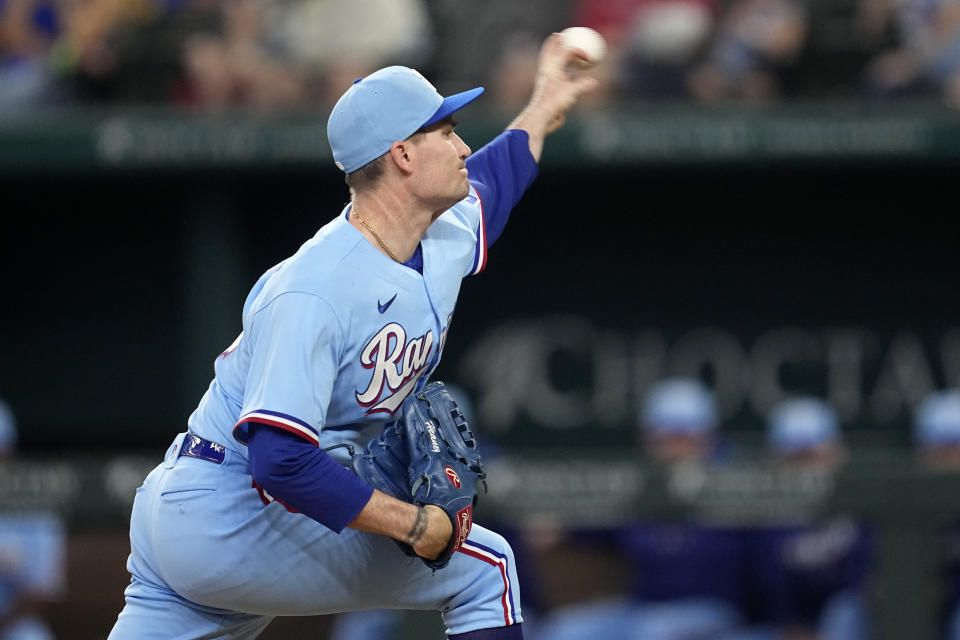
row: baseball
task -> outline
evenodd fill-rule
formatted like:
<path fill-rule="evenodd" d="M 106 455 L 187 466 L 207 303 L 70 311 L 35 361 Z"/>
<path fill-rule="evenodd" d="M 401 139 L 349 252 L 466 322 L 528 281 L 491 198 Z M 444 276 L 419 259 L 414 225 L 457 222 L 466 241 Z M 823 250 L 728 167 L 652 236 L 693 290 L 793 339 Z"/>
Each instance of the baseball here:
<path fill-rule="evenodd" d="M 606 53 L 606 44 L 605 40 L 601 34 L 592 28 L 579 26 L 565 28 L 561 33 L 564 43 L 567 47 L 572 48 L 580 49 L 586 54 L 586 58 L 580 58 L 588 65 L 594 65 L 602 61 Z"/>

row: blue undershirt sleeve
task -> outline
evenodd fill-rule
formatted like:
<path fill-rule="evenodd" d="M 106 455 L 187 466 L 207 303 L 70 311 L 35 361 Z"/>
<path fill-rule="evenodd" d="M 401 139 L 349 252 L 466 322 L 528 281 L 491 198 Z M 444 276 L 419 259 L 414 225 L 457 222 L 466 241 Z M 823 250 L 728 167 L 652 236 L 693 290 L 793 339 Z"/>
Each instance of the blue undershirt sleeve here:
<path fill-rule="evenodd" d="M 248 446 L 251 472 L 255 481 L 275 498 L 339 533 L 361 512 L 373 493 L 372 487 L 313 444 L 295 435 L 261 423 L 250 422 Z"/>
<path fill-rule="evenodd" d="M 470 182 L 476 190 L 482 203 L 487 243 L 487 247 L 491 246 L 503 231 L 511 211 L 538 174 L 538 166 L 529 149 L 529 136 L 525 130 L 506 130 L 466 159 Z"/>

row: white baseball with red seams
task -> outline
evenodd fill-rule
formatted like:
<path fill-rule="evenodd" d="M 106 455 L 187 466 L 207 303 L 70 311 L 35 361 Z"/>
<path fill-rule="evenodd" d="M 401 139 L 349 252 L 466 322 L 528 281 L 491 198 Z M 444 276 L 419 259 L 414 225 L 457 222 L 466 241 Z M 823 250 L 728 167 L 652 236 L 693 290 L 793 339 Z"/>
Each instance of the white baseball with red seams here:
<path fill-rule="evenodd" d="M 606 54 L 606 41 L 600 33 L 590 27 L 578 26 L 565 28 L 561 33 L 564 44 L 568 47 L 582 50 L 588 56 L 583 61 L 591 65 L 596 64 L 603 60 Z"/>

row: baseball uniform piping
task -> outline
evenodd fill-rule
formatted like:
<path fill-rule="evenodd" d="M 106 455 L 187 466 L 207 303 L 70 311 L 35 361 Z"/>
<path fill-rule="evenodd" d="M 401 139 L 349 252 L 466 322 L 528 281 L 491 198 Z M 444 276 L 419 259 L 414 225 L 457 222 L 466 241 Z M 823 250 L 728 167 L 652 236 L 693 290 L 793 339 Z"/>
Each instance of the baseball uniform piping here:
<path fill-rule="evenodd" d="M 480 206 L 480 219 L 477 236 L 477 250 L 475 259 L 474 268 L 471 272 L 471 276 L 478 274 L 485 269 L 487 258 L 487 243 L 484 214 L 483 213 L 483 201 L 478 192 L 471 186 L 472 191 L 476 196 Z"/>
<path fill-rule="evenodd" d="M 457 551 L 499 568 L 504 584 L 504 591 L 501 600 L 504 613 L 505 627 L 516 623 L 511 582 L 510 582 L 506 556 L 490 548 L 472 541 L 468 539 Z"/>

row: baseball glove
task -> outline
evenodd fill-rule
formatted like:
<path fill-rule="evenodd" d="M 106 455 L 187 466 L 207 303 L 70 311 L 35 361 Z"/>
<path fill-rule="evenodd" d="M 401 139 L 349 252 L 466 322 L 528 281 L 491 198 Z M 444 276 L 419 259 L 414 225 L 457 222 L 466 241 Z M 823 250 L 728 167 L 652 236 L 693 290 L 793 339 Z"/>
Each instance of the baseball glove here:
<path fill-rule="evenodd" d="M 481 485 L 486 492 L 486 477 L 476 439 L 457 404 L 441 382 L 434 382 L 402 403 L 399 420 L 386 425 L 379 438 L 370 439 L 362 451 L 353 456 L 353 470 L 376 488 L 396 498 L 419 505 L 433 504 L 441 508 L 449 517 L 453 526 L 453 535 L 445 551 L 435 560 L 422 559 L 430 568 L 437 569 L 445 567 L 455 551 L 464 543 L 472 527 L 473 511 Z M 397 541 L 406 554 L 417 556 L 408 544 Z"/>

